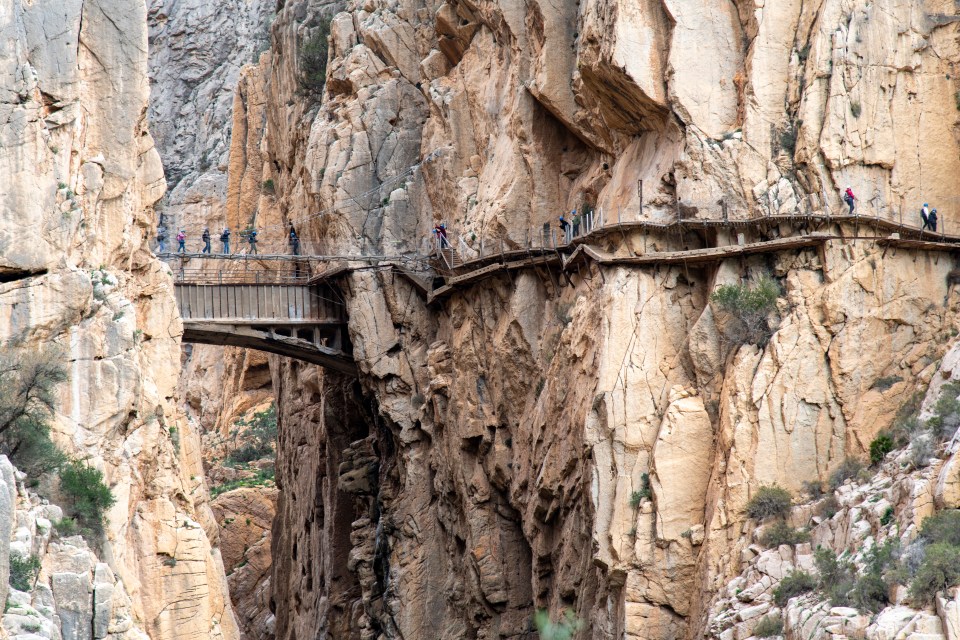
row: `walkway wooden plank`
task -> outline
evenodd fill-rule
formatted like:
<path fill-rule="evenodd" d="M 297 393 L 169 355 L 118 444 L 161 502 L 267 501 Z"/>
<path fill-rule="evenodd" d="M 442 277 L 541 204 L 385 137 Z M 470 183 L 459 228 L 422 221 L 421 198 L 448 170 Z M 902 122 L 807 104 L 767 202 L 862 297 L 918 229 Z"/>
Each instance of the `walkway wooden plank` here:
<path fill-rule="evenodd" d="M 781 251 L 787 249 L 810 247 L 822 244 L 839 236 L 815 233 L 810 235 L 785 238 L 741 245 L 732 245 L 684 251 L 650 253 L 641 256 L 625 257 L 600 257 L 595 259 L 599 264 L 610 265 L 635 265 L 693 264 L 723 261 L 732 257 Z"/>

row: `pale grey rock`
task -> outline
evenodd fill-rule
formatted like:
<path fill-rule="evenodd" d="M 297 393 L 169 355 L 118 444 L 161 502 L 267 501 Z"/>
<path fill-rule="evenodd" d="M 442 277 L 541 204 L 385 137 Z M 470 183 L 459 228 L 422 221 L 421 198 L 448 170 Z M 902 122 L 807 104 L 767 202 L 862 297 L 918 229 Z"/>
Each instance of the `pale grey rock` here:
<path fill-rule="evenodd" d="M 53 574 L 52 579 L 53 591 L 57 613 L 60 619 L 61 633 L 63 640 L 85 640 L 89 639 L 90 622 L 92 615 L 92 606 L 90 590 L 90 577 L 87 573 L 82 574 L 63 572 Z"/>

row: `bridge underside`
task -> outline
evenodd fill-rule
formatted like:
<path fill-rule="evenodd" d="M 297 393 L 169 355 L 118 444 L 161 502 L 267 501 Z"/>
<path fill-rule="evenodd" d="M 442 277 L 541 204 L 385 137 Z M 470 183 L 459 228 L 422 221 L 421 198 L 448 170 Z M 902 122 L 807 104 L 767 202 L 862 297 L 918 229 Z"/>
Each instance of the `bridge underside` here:
<path fill-rule="evenodd" d="M 186 343 L 232 346 L 258 350 L 292 358 L 318 365 L 351 376 L 357 376 L 357 366 L 350 356 L 339 349 L 322 344 L 318 334 L 314 332 L 313 340 L 307 340 L 297 336 L 304 329 L 292 329 L 288 327 L 260 327 L 218 322 L 183 320 L 184 332 L 182 340 Z M 339 339 L 333 339 L 334 344 L 339 347 Z"/>

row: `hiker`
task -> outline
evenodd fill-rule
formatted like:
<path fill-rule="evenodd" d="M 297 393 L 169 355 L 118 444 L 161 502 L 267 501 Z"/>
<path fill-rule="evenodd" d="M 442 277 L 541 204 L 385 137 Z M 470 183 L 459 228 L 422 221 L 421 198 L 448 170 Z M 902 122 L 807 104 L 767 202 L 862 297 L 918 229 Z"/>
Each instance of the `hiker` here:
<path fill-rule="evenodd" d="M 178 253 L 185 253 L 185 245 L 186 235 L 185 230 L 181 229 L 179 233 L 177 234 L 176 238 L 178 242 Z"/>
<path fill-rule="evenodd" d="M 573 236 L 575 237 L 579 235 L 580 231 L 582 217 L 575 208 L 571 213 L 572 217 Z"/>
<path fill-rule="evenodd" d="M 258 254 L 256 245 L 258 241 L 257 236 L 257 232 L 255 229 L 251 229 L 248 234 L 248 240 L 250 247 L 249 255 L 254 255 Z"/>
<path fill-rule="evenodd" d="M 229 228 L 224 228 L 224 229 L 220 236 L 220 240 L 222 244 L 222 252 L 225 256 L 230 253 L 230 232 Z"/>
<path fill-rule="evenodd" d="M 158 249 L 158 253 L 166 253 L 166 233 L 164 229 L 160 227 L 157 234 Z"/>
<path fill-rule="evenodd" d="M 936 233 L 937 229 L 937 221 L 938 223 L 937 209 L 933 209 L 930 213 L 928 217 L 928 225 L 930 230 Z"/>
<path fill-rule="evenodd" d="M 201 253 L 211 254 L 211 238 L 209 228 L 204 228 L 204 230 L 201 237 L 203 241 L 204 245 Z"/>
<path fill-rule="evenodd" d="M 569 242 L 569 235 L 570 225 L 562 214 L 559 218 L 559 224 L 563 238 L 565 243 Z"/>
<path fill-rule="evenodd" d="M 920 214 L 922 222 L 922 230 L 925 230 L 929 228 L 929 205 L 925 202 L 920 210 Z"/>
<path fill-rule="evenodd" d="M 440 223 L 434 227 L 433 231 L 437 238 L 438 245 L 440 249 L 450 248 L 449 242 L 447 238 L 447 233 L 445 223 Z"/>
<path fill-rule="evenodd" d="M 855 208 L 855 204 L 856 198 L 850 186 L 848 186 L 845 191 L 844 200 L 848 206 L 850 215 L 853 215 Z"/>
<path fill-rule="evenodd" d="M 300 241 L 295 229 L 291 223 L 289 234 L 289 239 L 288 241 L 293 255 L 300 255 Z"/>

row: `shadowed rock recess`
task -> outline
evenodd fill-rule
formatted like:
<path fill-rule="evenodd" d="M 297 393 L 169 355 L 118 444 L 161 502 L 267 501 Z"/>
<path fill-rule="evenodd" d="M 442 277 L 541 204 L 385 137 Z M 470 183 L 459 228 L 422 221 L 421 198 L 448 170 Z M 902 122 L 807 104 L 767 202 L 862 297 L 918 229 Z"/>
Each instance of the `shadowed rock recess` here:
<path fill-rule="evenodd" d="M 337 640 L 547 640 L 534 614 L 568 620 L 575 640 L 744 640 L 766 634 L 798 638 L 960 639 L 960 592 L 953 583 L 924 599 L 911 592 L 924 517 L 960 507 L 960 385 L 960 303 L 955 245 L 868 223 L 876 218 L 917 228 L 923 202 L 939 207 L 941 231 L 960 235 L 960 7 L 951 0 L 770 0 L 395 1 L 0 0 L 0 340 L 24 351 L 45 343 L 62 349 L 69 380 L 58 388 L 52 437 L 67 453 L 100 469 L 116 500 L 98 544 L 50 532 L 60 508 L 42 498 L 0 457 L 0 571 L 16 556 L 38 555 L 41 566 L 29 590 L 12 589 L 2 626 L 14 638 Z M 444 221 L 462 258 L 520 248 L 571 210 L 602 212 L 609 229 L 584 241 L 603 259 L 499 271 L 432 300 L 395 268 L 374 264 L 340 272 L 330 283 L 345 306 L 355 377 L 278 356 L 182 344 L 171 270 L 150 251 L 158 223 L 188 230 L 194 248 L 203 227 L 261 228 L 264 247 L 283 252 L 287 223 L 294 222 L 307 252 L 325 255 L 427 255 L 434 225 Z M 832 549 L 862 577 L 886 542 L 897 542 L 904 558 L 884 568 L 875 608 L 856 589 L 831 589 L 815 549 Z M 276 402 L 276 457 L 239 470 L 223 464 L 237 445 L 235 423 Z M 711 261 L 629 264 L 631 256 L 765 242 L 813 231 L 819 240 Z M 724 294 L 759 282 L 775 293 L 747 333 Z M 781 523 L 747 517 L 751 497 L 775 483 L 797 502 Z M 329 29 L 325 85 L 307 85 L 306 52 Z M 192 257 L 187 268 L 206 271 L 275 268 L 275 263 L 220 265 Z M 677 219 L 751 224 L 617 228 L 612 222 L 673 223 Z M 794 571 L 810 571 L 811 588 L 784 595 Z M 864 221 L 842 218 L 849 185 Z M 804 529 L 784 545 L 771 540 L 777 527 Z M 870 446 L 885 430 L 892 432 L 889 451 Z M 872 456 L 874 467 L 837 475 Z"/>

